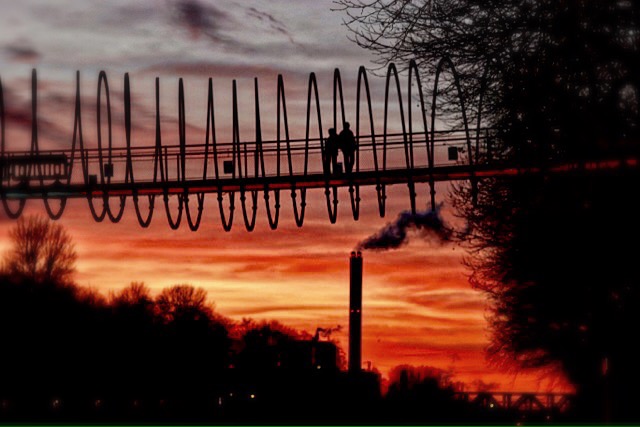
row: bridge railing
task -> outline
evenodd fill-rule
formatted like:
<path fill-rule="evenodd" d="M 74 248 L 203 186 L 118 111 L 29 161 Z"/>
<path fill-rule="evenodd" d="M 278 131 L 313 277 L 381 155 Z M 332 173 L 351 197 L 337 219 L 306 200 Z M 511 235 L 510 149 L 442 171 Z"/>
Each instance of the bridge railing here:
<path fill-rule="evenodd" d="M 6 189 L 13 184 L 23 184 L 27 182 L 34 187 L 43 180 L 44 185 L 70 178 L 70 161 L 78 162 L 83 158 L 88 164 L 89 170 L 99 172 L 101 159 L 108 158 L 107 150 L 92 148 L 81 152 L 72 153 L 68 150 L 41 150 L 36 156 L 27 151 L 7 153 L 0 158 L 2 183 Z M 185 180 L 202 180 L 202 166 L 205 156 L 213 157 L 202 143 L 187 146 L 183 154 L 179 145 L 165 145 L 159 153 L 155 146 L 131 147 L 130 151 L 123 147 L 113 148 L 110 154 L 110 161 L 102 164 L 105 175 L 115 178 L 115 182 L 124 182 L 126 165 L 130 160 L 135 164 L 152 164 L 157 160 L 166 165 L 165 169 L 174 172 L 180 167 L 182 156 L 190 166 L 185 169 Z M 465 155 L 464 136 L 453 132 L 438 132 L 438 138 L 435 142 L 436 152 L 434 167 L 460 164 Z M 326 173 L 321 160 L 325 156 L 323 144 L 319 138 L 309 139 L 309 146 L 304 145 L 305 139 L 292 139 L 290 152 L 295 166 L 299 163 L 297 159 L 307 156 L 317 161 L 310 162 L 307 173 Z M 283 155 L 281 144 L 277 141 L 264 141 L 259 144 L 254 141 L 242 141 L 242 149 L 238 152 L 242 158 L 250 156 L 255 171 L 256 161 L 263 157 L 267 162 Z M 386 153 L 390 159 L 380 172 L 402 169 L 407 169 L 399 155 L 405 148 L 402 134 L 388 134 Z M 224 171 L 222 176 L 229 175 L 236 169 L 233 143 L 220 143 L 218 147 L 217 162 L 231 162 L 233 167 Z M 381 138 L 381 135 L 364 135 L 359 138 L 358 148 L 361 158 L 371 154 L 377 147 L 369 141 L 373 138 Z M 415 152 L 425 152 L 428 142 L 423 133 L 417 133 L 413 138 L 409 149 Z M 358 172 L 371 172 L 376 170 L 373 161 L 360 161 Z M 272 163 L 265 171 L 264 177 L 268 178 L 278 176 L 275 167 Z M 421 157 L 422 161 L 414 163 L 413 169 L 429 167 L 425 154 Z M 82 183 L 83 176 L 75 176 L 70 183 Z M 150 182 L 153 178 L 137 178 L 136 182 Z M 481 147 L 486 147 L 486 141 L 489 137 L 485 134 Z M 209 177 L 213 179 L 213 172 L 209 170 Z"/>
<path fill-rule="evenodd" d="M 42 153 L 36 156 L 29 153 L 11 153 L 0 157 L 0 176 L 3 183 L 16 182 L 27 185 L 32 181 L 39 180 L 56 181 L 68 179 L 69 175 L 69 161 L 66 153 L 61 152 L 57 153 Z"/>

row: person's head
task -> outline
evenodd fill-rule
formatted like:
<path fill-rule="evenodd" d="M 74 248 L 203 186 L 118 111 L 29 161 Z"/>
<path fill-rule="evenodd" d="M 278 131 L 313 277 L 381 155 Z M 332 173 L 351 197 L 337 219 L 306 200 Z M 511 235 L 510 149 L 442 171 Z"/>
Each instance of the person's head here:
<path fill-rule="evenodd" d="M 349 129 L 350 127 L 350 123 L 348 122 L 344 122 L 344 127 L 345 129 Z"/>
<path fill-rule="evenodd" d="M 333 128 L 329 128 L 328 133 L 329 131 L 329 135 L 335 135 L 336 133 L 335 129 Z"/>

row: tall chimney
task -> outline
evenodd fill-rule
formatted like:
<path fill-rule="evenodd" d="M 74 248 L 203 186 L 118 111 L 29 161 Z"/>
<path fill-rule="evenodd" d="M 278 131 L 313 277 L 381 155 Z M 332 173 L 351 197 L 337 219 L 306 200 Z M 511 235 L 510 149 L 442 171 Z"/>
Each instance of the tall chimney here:
<path fill-rule="evenodd" d="M 349 318 L 349 350 L 348 367 L 349 373 L 357 373 L 361 371 L 362 355 L 361 357 L 362 335 L 362 284 L 363 262 L 361 251 L 353 251 L 350 255 L 350 295 Z"/>

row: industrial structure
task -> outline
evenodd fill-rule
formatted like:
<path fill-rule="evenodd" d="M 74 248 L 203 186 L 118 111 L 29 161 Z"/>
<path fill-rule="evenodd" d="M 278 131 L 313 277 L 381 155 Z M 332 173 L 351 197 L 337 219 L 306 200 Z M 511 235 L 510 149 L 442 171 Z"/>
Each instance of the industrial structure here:
<path fill-rule="evenodd" d="M 32 75 L 31 146 L 6 140 L 5 102 L 0 82 L 0 199 L 5 213 L 11 218 L 19 218 L 28 199 L 42 199 L 49 218 L 61 218 L 68 199 L 85 198 L 94 220 L 118 222 L 122 218 L 127 201 L 132 201 L 138 222 L 143 227 L 149 227 L 159 196 L 171 228 L 175 229 L 186 222 L 191 230 L 196 231 L 202 222 L 205 195 L 215 195 L 223 229 L 228 231 L 232 228 L 238 195 L 245 227 L 249 232 L 255 228 L 259 194 L 263 195 L 269 228 L 278 228 L 282 191 L 289 191 L 296 225 L 303 226 L 308 189 L 323 190 L 330 223 L 337 221 L 339 187 L 348 189 L 348 202 L 354 221 L 360 217 L 361 186 L 374 186 L 380 217 L 385 215 L 387 185 L 407 184 L 410 210 L 417 211 L 417 183 L 428 186 L 427 203 L 435 211 L 436 181 L 468 180 L 473 193 L 485 178 L 531 174 L 572 174 L 621 172 L 637 174 L 640 164 L 635 157 L 559 162 L 546 164 L 506 163 L 495 157 L 492 145 L 495 130 L 482 127 L 479 119 L 475 127 L 465 119 L 462 128 L 455 130 L 436 130 L 438 106 L 434 95 L 429 121 L 417 65 L 412 61 L 409 65 L 407 109 L 405 114 L 398 73 L 393 63 L 388 68 L 385 91 L 383 132 L 377 132 L 373 119 L 373 103 L 364 66 L 358 70 L 355 124 L 354 129 L 358 147 L 352 172 L 331 171 L 327 160 L 319 96 L 315 74 L 309 76 L 305 138 L 290 138 L 283 77 L 277 79 L 277 137 L 270 140 L 263 137 L 258 85 L 255 79 L 255 135 L 247 140 L 241 139 L 236 82 L 233 82 L 233 140 L 220 142 L 216 139 L 212 79 L 209 80 L 206 134 L 203 143 L 187 145 L 184 86 L 180 78 L 178 104 L 178 145 L 162 144 L 159 80 L 155 80 L 156 136 L 154 146 L 137 146 L 132 139 L 132 106 L 128 74 L 124 79 L 125 147 L 115 147 L 112 142 L 111 107 L 106 73 L 99 74 L 97 103 L 98 133 L 97 147 L 85 147 L 83 136 L 80 78 L 77 74 L 73 137 L 66 149 L 42 150 L 38 142 L 37 79 L 35 69 Z M 274 387 L 292 398 L 302 399 L 300 389 L 323 398 L 325 390 L 340 390 L 346 397 L 361 398 L 364 392 L 380 393 L 378 375 L 362 369 L 362 325 L 363 259 L 361 251 L 352 251 L 349 258 L 349 344 L 347 373 L 338 371 L 336 344 L 317 340 L 291 342 L 281 348 L 262 384 L 249 374 L 239 382 L 228 372 L 232 386 Z M 502 408 L 526 411 L 563 410 L 569 405 L 570 396 L 553 394 L 460 392 L 457 398 L 488 408 Z M 346 121 L 340 72 L 336 68 L 333 81 L 333 128 Z M 388 132 L 389 92 L 395 90 L 402 132 Z M 316 107 L 317 136 L 311 136 L 311 105 Z M 258 394 L 243 389 L 243 397 L 253 402 Z M 108 119 L 105 127 L 100 120 L 100 111 L 106 106 Z M 442 62 L 434 84 L 446 66 L 453 70 L 453 64 Z M 416 101 L 419 108 L 418 118 L 411 114 Z M 229 387 L 225 389 L 224 400 L 233 397 Z M 418 93 L 412 95 L 412 87 L 418 87 Z"/>
<path fill-rule="evenodd" d="M 387 69 L 382 127 L 374 123 L 372 100 L 366 70 L 361 66 L 358 72 L 356 110 L 352 123 L 358 147 L 352 172 L 332 172 L 325 148 L 325 137 L 317 82 L 314 72 L 309 75 L 304 138 L 291 138 L 287 113 L 284 80 L 280 74 L 277 80 L 276 136 L 270 139 L 263 136 L 258 81 L 254 79 L 255 135 L 241 140 L 236 80 L 232 86 L 232 141 L 219 141 L 216 132 L 212 79 L 209 79 L 206 133 L 197 144 L 187 144 L 184 83 L 179 79 L 178 113 L 178 144 L 168 145 L 163 140 L 160 106 L 160 85 L 157 77 L 155 95 L 155 144 L 150 146 L 137 145 L 132 136 L 134 124 L 129 76 L 124 75 L 124 146 L 114 146 L 109 87 L 105 71 L 99 73 L 97 97 L 97 147 L 86 147 L 84 140 L 79 71 L 76 80 L 74 127 L 67 148 L 46 151 L 40 146 L 38 129 L 37 76 L 33 69 L 31 84 L 31 142 L 28 149 L 26 141 L 8 141 L 5 126 L 10 125 L 11 114 L 6 114 L 2 85 L 0 81 L 0 197 L 5 213 L 12 219 L 20 216 L 28 199 L 42 199 L 48 215 L 55 220 L 62 216 L 68 199 L 83 198 L 87 200 L 92 217 L 99 222 L 107 218 L 114 223 L 121 220 L 127 201 L 132 201 L 138 222 L 143 227 L 150 226 L 158 196 L 162 199 L 168 223 L 173 230 L 186 222 L 191 230 L 197 230 L 202 223 L 205 195 L 215 194 L 223 229 L 229 231 L 233 224 L 238 194 L 245 227 L 249 232 L 255 228 L 259 194 L 263 195 L 269 228 L 278 228 L 282 190 L 289 191 L 296 225 L 303 226 L 307 202 L 307 189 L 323 189 L 330 223 L 335 223 L 337 219 L 340 186 L 348 189 L 348 201 L 354 221 L 360 217 L 361 186 L 374 186 L 380 217 L 385 215 L 388 185 L 407 184 L 410 210 L 415 213 L 419 194 L 417 183 L 429 186 L 424 195 L 428 205 L 435 211 L 436 181 L 469 180 L 474 195 L 484 178 L 526 174 L 587 173 L 616 170 L 637 172 L 639 164 L 637 157 L 559 161 L 546 164 L 531 164 L 525 159 L 517 163 L 501 161 L 493 144 L 496 129 L 482 128 L 479 110 L 477 124 L 470 123 L 461 102 L 463 126 L 456 130 L 435 129 L 440 121 L 436 95 L 428 106 L 422 91 L 423 86 L 415 60 L 408 65 L 406 109 L 403 99 L 398 71 L 393 63 Z M 336 68 L 333 80 L 333 128 L 347 122 L 340 72 Z M 448 69 L 453 80 L 459 79 L 451 62 L 442 60 L 435 75 L 434 88 Z M 389 131 L 389 112 L 396 109 L 400 116 L 395 125 L 401 131 Z M 394 91 L 398 100 L 395 108 L 392 101 Z"/>
<path fill-rule="evenodd" d="M 362 286 L 363 264 L 362 255 L 360 251 L 350 253 L 350 289 L 349 320 L 349 346 L 348 369 L 349 373 L 355 374 L 361 371 L 362 361 Z"/>

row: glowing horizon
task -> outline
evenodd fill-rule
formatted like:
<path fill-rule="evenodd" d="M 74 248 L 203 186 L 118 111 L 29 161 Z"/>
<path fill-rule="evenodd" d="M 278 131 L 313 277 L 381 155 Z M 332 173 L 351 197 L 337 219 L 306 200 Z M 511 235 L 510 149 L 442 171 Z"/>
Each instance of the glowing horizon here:
<path fill-rule="evenodd" d="M 203 139 L 206 110 L 206 78 L 213 75 L 221 139 L 230 141 L 230 81 L 237 78 L 241 92 L 240 103 L 246 135 L 253 131 L 253 76 L 261 77 L 261 109 L 271 120 L 262 124 L 267 135 L 275 133 L 275 75 L 285 74 L 292 137 L 304 135 L 303 122 L 308 72 L 316 72 L 324 100 L 330 98 L 333 68 L 342 68 L 348 120 L 355 115 L 355 74 L 359 65 L 372 66 L 373 56 L 348 41 L 338 13 L 310 0 L 295 9 L 285 2 L 235 2 L 225 9 L 203 4 L 205 21 L 192 23 L 174 8 L 157 8 L 152 0 L 135 2 L 120 0 L 97 6 L 63 0 L 55 7 L 38 0 L 25 0 L 0 19 L 0 75 L 5 91 L 5 107 L 14 120 L 7 120 L 7 138 L 9 150 L 25 149 L 30 141 L 30 70 L 38 68 L 40 131 L 43 146 L 67 148 L 73 128 L 75 69 L 81 69 L 86 143 L 95 147 L 95 92 L 98 69 L 107 68 L 113 98 L 122 96 L 121 74 L 130 71 L 136 117 L 134 136 L 137 146 L 153 140 L 153 88 L 155 76 L 161 75 L 164 140 L 177 140 L 177 76 L 185 77 L 189 142 Z M 192 234 L 186 227 L 171 231 L 159 207 L 148 230 L 137 224 L 130 200 L 121 224 L 94 223 L 84 200 L 72 200 L 60 221 L 75 241 L 78 254 L 76 283 L 96 288 L 105 295 L 135 282 L 144 282 L 154 295 L 167 286 L 186 283 L 206 289 L 218 313 L 237 321 L 247 316 L 258 320 L 277 320 L 291 327 L 312 333 L 318 327 L 343 326 L 334 336 L 347 353 L 348 309 L 348 255 L 355 246 L 409 208 L 406 186 L 389 186 L 386 217 L 379 217 L 373 188 L 363 188 L 361 218 L 356 223 L 351 216 L 346 188 L 341 190 L 337 224 L 328 222 L 322 190 L 310 191 L 305 224 L 296 228 L 288 195 L 283 193 L 279 230 L 270 230 L 263 212 L 259 213 L 255 232 L 246 232 L 238 211 L 233 229 L 226 234 L 220 225 L 214 194 L 207 197 L 202 229 Z M 454 381 L 499 383 L 502 390 L 564 390 L 571 388 L 555 375 L 540 379 L 541 371 L 514 376 L 485 361 L 484 350 L 489 341 L 485 312 L 488 306 L 485 294 L 470 287 L 462 260 L 465 249 L 449 243 L 433 243 L 411 230 L 408 243 L 392 251 L 364 251 L 363 359 L 386 375 L 391 368 L 400 364 L 427 365 L 455 371 Z M 114 101 L 115 145 L 123 147 L 122 105 Z M 8 250 L 7 233 L 13 223 L 0 213 L 0 251 Z M 448 185 L 440 182 L 437 193 L 448 220 L 455 220 L 446 199 Z M 428 191 L 425 185 L 418 186 L 419 211 L 427 209 Z M 25 214 L 45 212 L 40 202 L 28 202 Z M 382 99 L 382 82 L 371 77 L 375 100 Z M 329 101 L 324 102 L 323 128 L 330 127 Z M 264 212 L 264 203 L 260 194 L 259 210 Z"/>

